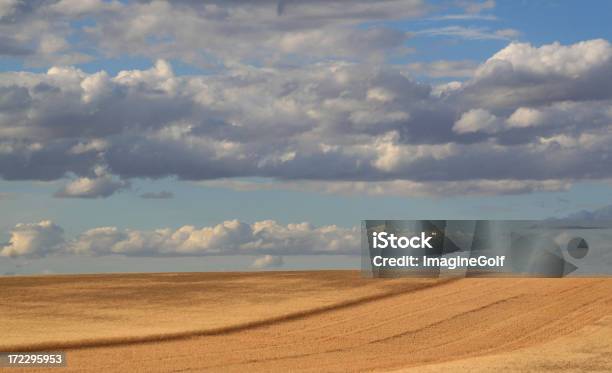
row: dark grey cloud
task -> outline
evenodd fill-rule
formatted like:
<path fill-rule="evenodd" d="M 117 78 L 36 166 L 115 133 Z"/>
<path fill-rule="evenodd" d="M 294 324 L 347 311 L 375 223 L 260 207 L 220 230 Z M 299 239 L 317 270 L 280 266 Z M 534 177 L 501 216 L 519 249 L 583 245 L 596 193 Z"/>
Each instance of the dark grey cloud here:
<path fill-rule="evenodd" d="M 15 85 L 0 87 L 0 110 L 4 113 L 9 113 L 12 111 L 17 111 L 22 110 L 30 105 L 31 101 L 31 97 L 27 88 Z"/>
<path fill-rule="evenodd" d="M 95 153 L 83 154 L 72 154 L 68 151 L 76 141 L 50 140 L 42 143 L 28 139 L 20 139 L 10 138 L 4 130 L 0 143 L 0 176 L 6 180 L 36 180 L 49 181 L 63 178 L 70 172 L 80 175 L 85 175 L 90 173 L 92 167 L 96 164 L 98 157 Z"/>
<path fill-rule="evenodd" d="M 29 55 L 33 53 L 32 49 L 27 48 L 17 41 L 10 38 L 4 36 L 0 36 L 0 56 L 21 57 Z"/>
<path fill-rule="evenodd" d="M 18 1 L 10 1 L 4 1 L 0 7 L 0 22 L 2 23 L 13 24 L 22 21 L 27 18 L 32 16 L 36 11 L 38 9 L 42 7 L 52 5 L 60 0 L 40 0 Z"/>

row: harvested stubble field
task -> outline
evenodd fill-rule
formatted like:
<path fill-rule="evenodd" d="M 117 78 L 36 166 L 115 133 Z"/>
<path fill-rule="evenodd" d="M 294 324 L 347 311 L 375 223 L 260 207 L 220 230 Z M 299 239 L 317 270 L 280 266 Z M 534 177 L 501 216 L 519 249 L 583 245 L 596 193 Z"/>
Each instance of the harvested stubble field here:
<path fill-rule="evenodd" d="M 488 372 L 493 371 L 612 372 L 612 279 L 396 279 L 376 280 L 361 278 L 358 271 L 313 271 L 304 272 L 142 274 L 10 277 L 0 277 L 2 300 L 0 307 L 0 351 L 65 350 L 69 367 L 52 371 L 98 372 L 129 371 L 135 372 L 178 371 L 327 371 Z"/>

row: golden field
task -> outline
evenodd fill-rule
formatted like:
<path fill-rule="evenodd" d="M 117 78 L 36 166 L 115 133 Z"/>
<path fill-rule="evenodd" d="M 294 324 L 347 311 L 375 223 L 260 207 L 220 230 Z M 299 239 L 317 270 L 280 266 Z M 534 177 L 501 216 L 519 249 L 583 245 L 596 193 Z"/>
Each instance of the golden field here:
<path fill-rule="evenodd" d="M 358 271 L 314 271 L 300 272 L 142 274 L 0 277 L 0 351 L 65 350 L 69 366 L 53 371 L 96 372 L 132 371 L 136 372 L 205 371 L 307 371 L 488 372 L 608 372 L 612 371 L 612 279 L 372 279 L 362 278 Z"/>

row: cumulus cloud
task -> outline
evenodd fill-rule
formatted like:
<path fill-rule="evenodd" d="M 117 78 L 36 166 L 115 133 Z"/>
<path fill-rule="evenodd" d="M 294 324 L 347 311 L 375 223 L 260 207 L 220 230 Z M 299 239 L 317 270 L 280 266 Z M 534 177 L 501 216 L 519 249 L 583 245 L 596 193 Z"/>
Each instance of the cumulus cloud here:
<path fill-rule="evenodd" d="M 105 255 L 118 254 L 130 256 L 193 256 L 216 255 L 282 255 L 355 254 L 359 252 L 360 242 L 360 235 L 357 228 L 342 228 L 334 225 L 319 227 L 315 227 L 308 223 L 282 225 L 270 219 L 249 224 L 232 219 L 210 227 L 183 226 L 177 229 L 166 228 L 148 231 L 121 229 L 114 227 L 101 227 L 87 230 L 73 239 L 64 242 L 60 250 L 65 253 L 96 255 Z"/>
<path fill-rule="evenodd" d="M 117 192 L 127 188 L 130 186 L 129 182 L 122 180 L 118 180 L 108 174 L 104 168 L 97 167 L 95 170 L 95 177 L 91 178 L 87 177 L 81 177 L 68 183 L 55 193 L 54 196 L 60 198 L 105 198 L 110 196 Z"/>
<path fill-rule="evenodd" d="M 344 229 L 333 226 L 315 228 L 306 223 L 283 226 L 273 221 L 261 221 L 250 225 L 236 221 L 228 221 L 213 227 L 207 227 L 200 229 L 190 226 L 181 227 L 176 232 L 166 231 L 158 231 L 154 233 L 138 233 L 130 232 L 127 240 L 121 241 L 114 245 L 112 250 L 117 253 L 134 254 L 146 249 L 162 254 L 187 255 L 204 255 L 237 253 L 248 254 L 271 253 L 288 255 L 297 254 L 324 254 L 355 253 L 359 242 L 357 229 Z M 158 245 L 167 240 L 167 245 Z"/>
<path fill-rule="evenodd" d="M 495 54 L 477 69 L 474 79 L 464 86 L 463 97 L 471 103 L 478 103 L 492 108 L 501 109 L 523 106 L 547 105 L 565 101 L 581 102 L 599 100 L 610 100 L 612 93 L 610 89 L 612 81 L 612 47 L 607 40 L 595 39 L 568 45 L 556 43 L 536 47 L 528 43 L 512 43 Z"/>
<path fill-rule="evenodd" d="M 540 125 L 540 124 L 544 123 L 544 115 L 542 111 L 534 108 L 520 107 L 514 111 L 507 121 L 510 126 L 515 127 L 522 128 Z"/>
<path fill-rule="evenodd" d="M 471 109 L 461 115 L 461 118 L 453 125 L 453 131 L 462 134 L 482 131 L 485 132 L 497 132 L 499 128 L 500 123 L 497 117 L 486 110 L 482 109 Z"/>
<path fill-rule="evenodd" d="M 9 243 L 0 249 L 0 256 L 11 257 L 32 257 L 45 256 L 59 250 L 64 242 L 63 229 L 50 221 L 40 221 L 42 222 L 29 224 L 17 224 L 14 229 L 10 232 L 10 238 Z"/>
<path fill-rule="evenodd" d="M 576 78 L 591 71 L 595 67 L 608 64 L 612 55 L 612 51 L 609 43 L 601 38 L 593 40 L 586 41 L 567 46 L 562 45 L 558 42 L 540 47 L 535 47 L 527 43 L 512 43 L 508 46 L 491 57 L 479 72 L 481 76 L 494 73 L 495 63 L 506 62 L 515 70 L 545 75 L 554 74 Z"/>
<path fill-rule="evenodd" d="M 267 255 L 260 257 L 256 258 L 250 266 L 257 269 L 276 268 L 281 267 L 284 263 L 283 256 L 278 256 Z"/>
<path fill-rule="evenodd" d="M 551 44 L 538 47 L 523 43 L 511 43 L 479 66 L 469 80 L 441 87 L 417 82 L 409 76 L 405 67 L 382 66 L 377 63 L 319 62 L 297 67 L 250 67 L 238 65 L 214 74 L 177 76 L 169 62 L 160 59 L 149 69 L 120 71 L 113 76 L 105 72 L 88 73 L 72 67 L 52 67 L 46 73 L 0 72 L 0 175 L 6 180 L 42 180 L 73 179 L 56 194 L 65 197 L 106 197 L 129 186 L 129 179 L 173 177 L 197 181 L 233 178 L 260 177 L 288 184 L 300 181 L 330 185 L 401 185 L 420 185 L 406 190 L 457 190 L 469 185 L 478 191 L 496 190 L 489 183 L 506 179 L 513 187 L 498 190 L 532 190 L 562 187 L 576 180 L 603 180 L 611 177 L 612 121 L 612 45 L 603 39 L 567 45 Z"/>
<path fill-rule="evenodd" d="M 10 232 L 10 240 L 0 251 L 0 256 L 17 257 L 37 257 L 51 255 L 65 255 L 70 254 L 96 256 L 111 255 L 144 256 L 152 257 L 159 256 L 255 255 L 264 257 L 260 264 L 273 265 L 282 265 L 282 255 L 355 255 L 359 253 L 360 245 L 360 233 L 358 228 L 344 228 L 333 225 L 316 227 L 308 223 L 282 225 L 270 219 L 249 224 L 236 220 L 229 220 L 213 226 L 198 227 L 187 225 L 176 229 L 164 228 L 148 231 L 142 230 L 122 229 L 112 226 L 92 228 L 70 239 L 65 238 L 63 228 L 50 221 L 43 221 L 39 223 L 19 223 Z M 272 259 L 265 259 L 269 255 Z"/>

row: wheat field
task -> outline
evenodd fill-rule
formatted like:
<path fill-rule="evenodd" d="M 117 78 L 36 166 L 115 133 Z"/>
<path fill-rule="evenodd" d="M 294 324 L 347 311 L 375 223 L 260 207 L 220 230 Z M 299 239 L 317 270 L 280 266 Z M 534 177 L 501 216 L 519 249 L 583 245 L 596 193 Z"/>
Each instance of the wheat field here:
<path fill-rule="evenodd" d="M 66 368 L 53 368 L 59 371 L 89 372 L 254 371 L 308 371 L 487 372 L 491 371 L 542 372 L 612 372 L 612 279 L 367 279 L 355 271 L 313 271 L 303 272 L 140 274 L 1 277 L 0 330 L 0 351 L 64 350 L 68 363 Z"/>

